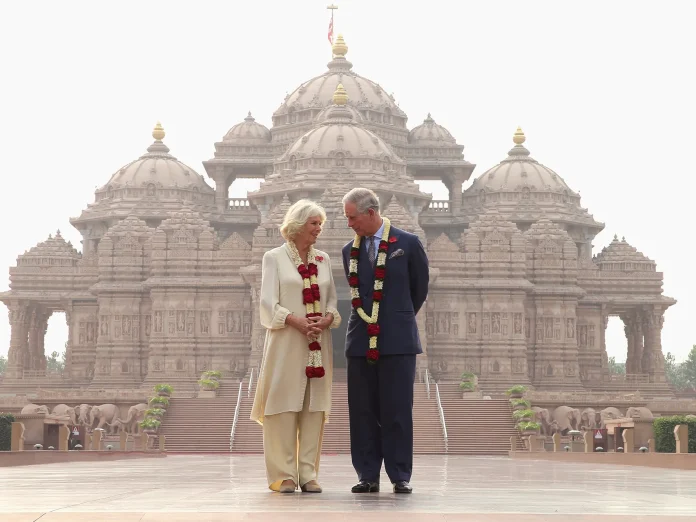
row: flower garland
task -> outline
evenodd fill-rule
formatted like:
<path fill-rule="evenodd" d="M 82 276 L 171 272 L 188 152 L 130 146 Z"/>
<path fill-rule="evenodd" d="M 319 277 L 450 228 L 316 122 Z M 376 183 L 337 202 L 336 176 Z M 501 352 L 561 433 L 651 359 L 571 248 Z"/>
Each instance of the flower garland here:
<path fill-rule="evenodd" d="M 382 237 L 379 244 L 375 270 L 375 277 L 372 297 L 373 301 L 371 317 L 367 315 L 362 307 L 362 301 L 359 293 L 358 260 L 360 253 L 361 236 L 356 235 L 350 252 L 349 271 L 349 283 L 351 290 L 352 305 L 362 320 L 367 323 L 367 330 L 369 338 L 369 345 L 367 353 L 368 363 L 376 364 L 379 358 L 379 352 L 377 341 L 380 330 L 378 320 L 380 303 L 383 297 L 383 288 L 386 271 L 386 265 L 390 224 L 390 219 L 383 217 L 384 228 Z"/>
<path fill-rule="evenodd" d="M 320 292 L 317 280 L 318 269 L 316 263 L 317 257 L 314 248 L 310 247 L 308 254 L 307 265 L 303 263 L 296 246 L 293 242 L 288 242 L 292 260 L 295 264 L 303 280 L 303 302 L 306 307 L 306 318 L 322 317 L 320 303 Z M 305 371 L 307 378 L 320 378 L 325 375 L 325 371 L 323 367 L 321 353 L 321 344 L 316 340 L 309 342 L 309 352 L 308 363 Z"/>

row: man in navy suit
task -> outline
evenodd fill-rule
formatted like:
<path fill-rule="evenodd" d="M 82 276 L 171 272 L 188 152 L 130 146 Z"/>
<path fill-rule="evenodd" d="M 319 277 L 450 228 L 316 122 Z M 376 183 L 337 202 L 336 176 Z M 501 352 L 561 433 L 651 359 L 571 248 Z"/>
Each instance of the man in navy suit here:
<path fill-rule="evenodd" d="M 353 240 L 342 250 L 344 269 L 353 289 L 353 306 L 347 328 L 346 345 L 351 450 L 352 462 L 360 480 L 351 492 L 362 493 L 379 491 L 379 478 L 383 461 L 395 493 L 412 493 L 410 483 L 413 459 L 413 401 L 417 354 L 422 353 L 416 321 L 416 315 L 427 298 L 429 276 L 427 256 L 418 237 L 393 226 L 380 216 L 378 196 L 369 189 L 355 188 L 343 197 L 344 211 L 349 226 L 360 238 L 359 249 L 353 252 Z M 378 301 L 377 355 L 370 347 L 370 335 L 377 331 L 356 310 L 360 306 L 366 317 L 372 318 L 373 306 Z M 381 274 L 379 252 L 385 253 L 383 290 L 375 289 L 375 277 Z M 357 260 L 356 273 L 351 275 L 351 259 Z M 384 237 L 385 229 L 389 229 L 388 237 Z"/>

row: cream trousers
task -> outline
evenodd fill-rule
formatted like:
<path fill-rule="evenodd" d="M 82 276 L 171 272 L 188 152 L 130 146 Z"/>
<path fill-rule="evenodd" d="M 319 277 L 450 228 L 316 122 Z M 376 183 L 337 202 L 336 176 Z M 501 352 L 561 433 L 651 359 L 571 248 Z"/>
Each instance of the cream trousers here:
<path fill-rule="evenodd" d="M 317 479 L 323 434 L 324 412 L 309 412 L 311 378 L 307 380 L 302 412 L 286 412 L 273 415 L 265 416 L 263 422 L 263 443 L 267 477 L 270 489 L 277 491 L 283 480 L 292 479 L 296 485 L 302 486 L 312 480 Z"/>

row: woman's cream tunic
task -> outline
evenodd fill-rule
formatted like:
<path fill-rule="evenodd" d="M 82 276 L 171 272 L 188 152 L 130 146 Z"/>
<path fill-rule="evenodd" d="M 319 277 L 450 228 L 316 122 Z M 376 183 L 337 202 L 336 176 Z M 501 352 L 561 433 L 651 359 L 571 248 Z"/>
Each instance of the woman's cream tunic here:
<path fill-rule="evenodd" d="M 301 412 L 308 379 L 305 374 L 309 353 L 307 337 L 285 323 L 286 316 L 291 313 L 299 317 L 306 317 L 306 309 L 302 298 L 303 280 L 292 260 L 288 245 L 284 245 L 265 253 L 262 262 L 262 280 L 260 296 L 260 322 L 267 329 L 262 363 L 250 419 L 262 424 L 264 416 L 287 412 Z M 333 371 L 333 355 L 330 329 L 322 331 L 320 340 L 325 377 L 311 379 L 309 412 L 323 411 L 327 420 L 331 407 L 331 390 Z M 324 259 L 316 262 L 318 271 L 317 280 L 320 290 L 321 313 L 333 313 L 334 320 L 330 328 L 337 328 L 341 321 L 337 309 L 337 296 L 332 273 L 330 259 L 326 253 L 316 250 L 316 256 Z"/>

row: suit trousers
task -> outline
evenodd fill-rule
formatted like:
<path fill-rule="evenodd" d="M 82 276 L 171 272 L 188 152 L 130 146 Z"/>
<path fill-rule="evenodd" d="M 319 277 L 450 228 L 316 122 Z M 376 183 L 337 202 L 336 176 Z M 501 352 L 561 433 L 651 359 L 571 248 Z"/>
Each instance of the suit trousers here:
<path fill-rule="evenodd" d="M 382 355 L 376 365 L 369 365 L 365 357 L 347 357 L 347 366 L 349 414 L 352 462 L 360 480 L 378 482 L 383 461 L 388 476 L 392 483 L 399 481 L 410 481 L 413 462 L 413 403 L 416 368 L 416 355 Z"/>
<path fill-rule="evenodd" d="M 296 485 L 301 486 L 312 480 L 317 480 L 324 423 L 324 412 L 309 412 L 311 378 L 307 380 L 302 412 L 286 412 L 265 416 L 263 420 L 263 437 L 264 453 L 268 483 L 271 490 L 277 491 L 283 480 L 292 479 Z"/>

